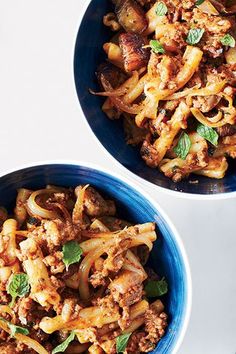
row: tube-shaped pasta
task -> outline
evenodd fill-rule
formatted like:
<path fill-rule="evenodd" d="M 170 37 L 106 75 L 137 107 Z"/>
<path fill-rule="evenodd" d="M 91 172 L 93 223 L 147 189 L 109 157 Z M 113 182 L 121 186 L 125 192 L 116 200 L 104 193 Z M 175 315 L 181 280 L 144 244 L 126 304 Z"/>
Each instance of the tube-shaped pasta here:
<path fill-rule="evenodd" d="M 17 221 L 14 219 L 7 219 L 4 223 L 2 228 L 2 232 L 1 234 L 2 236 L 6 236 L 9 238 L 7 243 L 7 247 L 5 251 L 4 252 L 3 257 L 8 265 L 10 265 L 16 261 L 16 239 Z"/>
<path fill-rule="evenodd" d="M 84 202 L 85 192 L 89 185 L 85 185 L 84 187 L 80 186 L 76 188 L 76 197 L 77 197 L 75 205 L 73 211 L 72 216 L 72 220 L 74 224 L 81 224 L 83 220 L 83 216 Z"/>
<path fill-rule="evenodd" d="M 166 16 L 157 16 L 156 11 L 158 3 L 156 2 L 150 9 L 146 14 L 146 16 L 148 23 L 148 27 L 145 31 L 144 35 L 149 35 L 155 31 L 157 27 L 168 22 Z"/>
<path fill-rule="evenodd" d="M 209 162 L 207 166 L 203 169 L 194 172 L 194 173 L 205 176 L 211 178 L 213 178 L 220 179 L 224 177 L 227 169 L 228 168 L 228 164 L 226 158 L 222 156 L 223 157 L 218 157 L 214 158 L 214 157 L 209 158 Z"/>
<path fill-rule="evenodd" d="M 23 264 L 25 270 L 29 277 L 29 281 L 31 286 L 31 297 L 42 306 L 49 309 L 52 305 L 55 309 L 57 307 L 60 301 L 60 296 L 51 282 L 48 273 L 47 269 L 41 258 L 37 258 L 32 260 L 30 259 L 24 261 Z"/>
<path fill-rule="evenodd" d="M 18 190 L 18 192 L 16 200 L 16 206 L 14 210 L 15 217 L 19 224 L 21 225 L 26 220 L 27 214 L 27 208 L 26 210 L 25 204 L 30 196 L 32 192 L 33 191 L 23 188 L 22 188 Z"/>
<path fill-rule="evenodd" d="M 63 321 L 62 316 L 59 315 L 53 318 L 45 317 L 41 320 L 39 327 L 46 333 L 50 334 L 60 329 L 73 330 L 85 329 L 94 326 L 100 328 L 105 325 L 111 323 L 118 321 L 120 317 L 118 304 L 106 311 L 106 309 L 99 306 L 88 307 L 81 310 L 77 318 L 73 320 L 66 322 Z"/>
<path fill-rule="evenodd" d="M 157 166 L 161 162 L 165 155 L 167 151 L 171 146 L 175 137 L 179 132 L 181 129 L 186 127 L 187 118 L 188 118 L 190 111 L 189 107 L 183 102 L 180 102 L 180 103 L 171 119 L 168 123 L 168 127 L 167 128 L 162 130 L 160 137 L 154 142 L 154 146 L 157 152 L 157 157 L 155 161 L 155 165 Z"/>

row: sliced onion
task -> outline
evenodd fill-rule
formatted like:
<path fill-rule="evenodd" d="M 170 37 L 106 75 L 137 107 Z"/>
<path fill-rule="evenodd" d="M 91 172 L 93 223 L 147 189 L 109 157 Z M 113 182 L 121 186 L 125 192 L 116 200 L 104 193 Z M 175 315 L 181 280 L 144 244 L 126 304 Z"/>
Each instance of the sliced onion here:
<path fill-rule="evenodd" d="M 41 189 L 43 190 L 38 190 L 32 193 L 27 202 L 27 207 L 29 211 L 32 215 L 37 216 L 41 218 L 50 219 L 54 219 L 58 217 L 58 214 L 54 211 L 48 210 L 44 208 L 37 204 L 36 199 L 39 195 L 45 194 L 49 194 L 54 192 L 54 190 L 52 189 Z"/>
<path fill-rule="evenodd" d="M 120 86 L 116 89 L 112 90 L 105 90 L 105 92 L 95 92 L 91 90 L 90 91 L 91 93 L 95 95 L 108 97 L 115 96 L 122 96 L 126 94 L 134 88 L 137 84 L 139 79 L 139 75 L 137 71 L 134 71 L 131 77 L 128 79 Z M 104 81 L 101 77 L 101 81 L 104 87 Z"/>

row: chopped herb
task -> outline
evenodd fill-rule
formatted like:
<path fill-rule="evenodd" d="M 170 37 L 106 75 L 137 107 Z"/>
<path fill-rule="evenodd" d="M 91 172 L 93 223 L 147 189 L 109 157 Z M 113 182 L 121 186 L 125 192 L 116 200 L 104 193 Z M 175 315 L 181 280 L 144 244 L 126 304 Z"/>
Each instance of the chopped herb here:
<path fill-rule="evenodd" d="M 235 41 L 234 36 L 233 38 L 230 34 L 226 34 L 222 39 L 221 37 L 221 42 L 223 45 L 233 47 L 231 48 L 235 47 L 236 42 Z"/>
<path fill-rule="evenodd" d="M 16 335 L 14 334 L 19 334 L 28 335 L 29 333 L 28 329 L 18 326 L 15 325 L 1 317 L 0 318 L 0 319 L 6 323 L 11 331 L 11 336 L 13 337 Z"/>
<path fill-rule="evenodd" d="M 179 157 L 183 160 L 185 160 L 188 154 L 191 147 L 191 141 L 187 133 L 183 132 L 183 133 L 180 137 L 177 145 L 175 146 L 174 151 L 178 157 Z"/>
<path fill-rule="evenodd" d="M 123 353 L 125 350 L 127 346 L 129 339 L 131 335 L 131 333 L 127 333 L 122 335 L 121 335 L 116 338 L 116 352 L 119 353 Z"/>
<path fill-rule="evenodd" d="M 217 146 L 218 142 L 219 135 L 218 134 L 213 128 L 206 126 L 202 124 L 199 124 L 197 128 L 197 133 L 202 137 L 208 141 L 215 146 Z"/>
<path fill-rule="evenodd" d="M 75 333 L 73 330 L 69 336 L 68 336 L 66 340 L 52 350 L 52 354 L 61 353 L 59 352 L 64 352 L 72 341 L 73 341 L 75 337 Z"/>
<path fill-rule="evenodd" d="M 150 280 L 145 287 L 144 291 L 145 290 L 147 297 L 159 297 L 167 293 L 168 291 L 168 285 L 164 277 L 160 281 Z"/>
<path fill-rule="evenodd" d="M 205 31 L 204 29 L 194 28 L 193 28 L 189 30 L 188 35 L 186 41 L 188 44 L 193 45 L 199 43 Z"/>
<path fill-rule="evenodd" d="M 10 306 L 11 308 L 14 304 L 17 297 L 22 297 L 26 295 L 29 292 L 30 288 L 29 282 L 28 275 L 24 273 L 17 273 L 19 274 L 14 274 L 11 278 L 9 283 L 7 287 L 7 293 L 11 295 L 12 296 L 12 300 L 10 304 Z"/>
<path fill-rule="evenodd" d="M 163 16 L 167 14 L 168 10 L 168 9 L 165 3 L 161 1 L 159 2 L 158 2 L 156 7 L 156 11 L 155 11 L 158 16 Z"/>
<path fill-rule="evenodd" d="M 198 6 L 202 4 L 205 0 L 197 0 L 195 4 Z"/>
<path fill-rule="evenodd" d="M 63 261 L 66 266 L 67 269 L 72 264 L 79 262 L 83 252 L 78 242 L 71 240 L 73 241 L 68 241 L 67 243 L 63 245 Z"/>
<path fill-rule="evenodd" d="M 156 40 L 151 40 L 150 43 L 151 48 L 153 52 L 157 54 L 158 53 L 164 54 L 165 53 L 165 49 L 164 48 L 160 42 Z"/>

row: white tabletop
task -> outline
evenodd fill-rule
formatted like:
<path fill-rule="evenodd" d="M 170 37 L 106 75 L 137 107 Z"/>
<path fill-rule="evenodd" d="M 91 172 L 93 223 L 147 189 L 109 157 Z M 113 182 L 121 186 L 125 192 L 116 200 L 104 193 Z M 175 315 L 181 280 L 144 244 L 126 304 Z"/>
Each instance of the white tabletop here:
<path fill-rule="evenodd" d="M 45 160 L 61 159 L 80 160 L 92 162 L 128 177 L 133 178 L 123 167 L 119 167 L 95 140 L 79 112 L 79 105 L 75 90 L 73 76 L 73 53 L 79 18 L 83 4 L 83 0 L 0 0 L 0 130 L 0 173 L 23 164 Z M 182 237 L 190 261 L 193 283 L 193 305 L 190 323 L 179 354 L 236 354 L 236 283 L 235 279 L 236 267 L 236 241 L 235 222 L 236 198 L 221 200 L 202 201 L 178 198 L 150 185 L 142 186 L 156 199 L 171 218 Z"/>

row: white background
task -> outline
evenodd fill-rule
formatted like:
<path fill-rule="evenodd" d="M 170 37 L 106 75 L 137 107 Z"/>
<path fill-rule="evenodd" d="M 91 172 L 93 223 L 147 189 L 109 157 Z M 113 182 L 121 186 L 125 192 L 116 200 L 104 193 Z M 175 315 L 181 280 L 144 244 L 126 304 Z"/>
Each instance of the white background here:
<path fill-rule="evenodd" d="M 83 1 L 77 0 L 0 0 L 0 163 L 0 173 L 23 164 L 45 160 L 61 159 L 80 160 L 92 162 L 133 179 L 134 177 L 122 167 L 118 166 L 96 141 L 79 112 L 79 106 L 74 86 L 73 75 L 73 52 Z M 191 320 L 182 346 L 179 354 L 236 354 L 236 282 L 235 278 L 236 268 L 236 197 L 223 200 L 195 200 L 180 198 L 146 184 L 142 185 L 161 205 L 171 218 L 183 239 L 190 262 L 193 282 L 193 306 Z"/>

